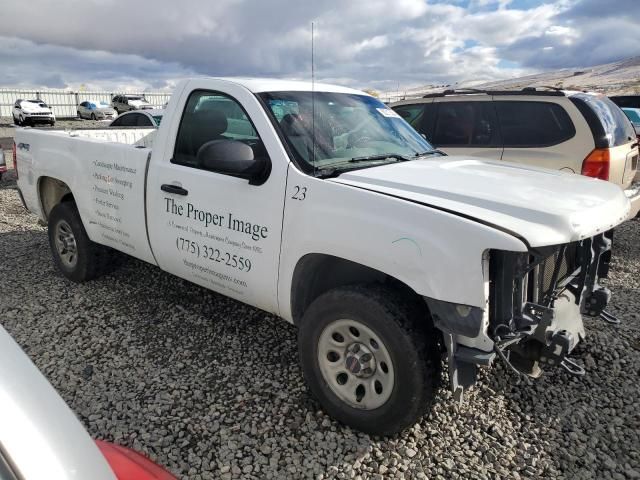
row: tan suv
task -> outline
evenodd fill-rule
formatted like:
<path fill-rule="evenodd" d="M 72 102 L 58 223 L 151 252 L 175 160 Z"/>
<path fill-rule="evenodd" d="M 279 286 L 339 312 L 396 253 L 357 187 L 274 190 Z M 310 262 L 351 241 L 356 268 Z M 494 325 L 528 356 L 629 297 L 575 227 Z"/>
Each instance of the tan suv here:
<path fill-rule="evenodd" d="M 526 88 L 515 91 L 450 90 L 418 98 L 392 103 L 391 107 L 435 146 L 448 154 L 465 155 L 525 164 L 574 172 L 619 184 L 632 202 L 632 217 L 640 211 L 640 185 L 634 183 L 638 165 L 639 149 L 635 130 L 620 108 L 605 96 L 598 94 L 550 89 L 540 90 Z"/>

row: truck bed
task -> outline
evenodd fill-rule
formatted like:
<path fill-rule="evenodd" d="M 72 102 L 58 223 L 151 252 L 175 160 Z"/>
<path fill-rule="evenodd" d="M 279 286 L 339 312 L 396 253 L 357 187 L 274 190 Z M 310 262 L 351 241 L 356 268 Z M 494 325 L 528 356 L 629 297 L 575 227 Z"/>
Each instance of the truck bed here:
<path fill-rule="evenodd" d="M 16 132 L 15 143 L 19 153 L 18 170 L 20 178 L 26 180 L 22 192 L 27 207 L 46 222 L 52 202 L 68 192 L 72 192 L 85 228 L 90 239 L 151 263 L 155 263 L 147 241 L 145 212 L 146 172 L 153 142 L 157 129 L 147 128 L 60 130 L 21 128 Z"/>
<path fill-rule="evenodd" d="M 157 128 L 99 128 L 72 130 L 68 129 L 60 130 L 55 130 L 49 129 L 41 131 L 56 135 L 61 135 L 73 138 L 81 138 L 112 143 L 118 143 L 137 146 L 142 146 L 148 148 L 152 147 Z"/>

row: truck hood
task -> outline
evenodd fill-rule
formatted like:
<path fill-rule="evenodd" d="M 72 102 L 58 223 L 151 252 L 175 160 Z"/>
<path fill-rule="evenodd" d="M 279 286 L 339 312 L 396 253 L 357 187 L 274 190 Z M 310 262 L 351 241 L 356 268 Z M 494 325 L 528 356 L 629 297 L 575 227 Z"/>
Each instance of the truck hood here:
<path fill-rule="evenodd" d="M 583 239 L 612 228 L 626 219 L 630 210 L 630 203 L 618 185 L 574 174 L 504 162 L 452 156 L 390 164 L 344 173 L 331 181 L 422 204 L 489 225 L 519 237 L 531 246 L 555 245 Z"/>

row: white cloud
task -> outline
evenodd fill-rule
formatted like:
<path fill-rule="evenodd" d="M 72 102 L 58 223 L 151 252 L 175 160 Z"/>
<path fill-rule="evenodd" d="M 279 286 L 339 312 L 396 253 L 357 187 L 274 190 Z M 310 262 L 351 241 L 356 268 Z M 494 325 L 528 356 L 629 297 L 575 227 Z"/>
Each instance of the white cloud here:
<path fill-rule="evenodd" d="M 0 70 L 0 84 L 68 84 L 165 86 L 184 75 L 245 75 L 308 78 L 310 70 L 310 23 L 316 22 L 316 63 L 318 78 L 361 87 L 396 88 L 399 81 L 405 87 L 432 82 L 448 83 L 469 79 L 490 80 L 556 65 L 572 66 L 586 63 L 579 50 L 589 44 L 589 58 L 610 60 L 617 55 L 640 54 L 639 29 L 620 30 L 602 18 L 615 13 L 597 11 L 595 0 L 562 0 L 525 9 L 515 8 L 515 0 L 472 0 L 465 9 L 463 1 L 449 2 L 434 0 L 350 0 L 316 0 L 312 3 L 296 0 L 180 0 L 140 0 L 124 3 L 113 0 L 3 0 L 3 35 L 0 39 L 0 64 L 12 67 Z M 609 40 L 604 36 L 603 25 L 607 25 Z M 610 36 L 611 31 L 621 31 L 624 35 Z M 593 42 L 597 38 L 606 48 Z M 584 3 L 588 8 L 578 9 Z"/>

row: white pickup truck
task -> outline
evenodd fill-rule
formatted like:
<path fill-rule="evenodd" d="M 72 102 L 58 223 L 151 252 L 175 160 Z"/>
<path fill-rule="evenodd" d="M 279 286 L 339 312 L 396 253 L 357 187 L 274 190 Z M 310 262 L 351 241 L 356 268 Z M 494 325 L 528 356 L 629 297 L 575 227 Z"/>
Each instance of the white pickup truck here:
<path fill-rule="evenodd" d="M 298 326 L 300 360 L 307 383 L 326 411 L 344 423 L 371 434 L 390 434 L 408 427 L 429 409 L 439 382 L 442 356 L 447 357 L 451 387 L 458 396 L 475 381 L 478 366 L 500 359 L 519 372 L 536 378 L 544 366 L 561 365 L 574 372 L 580 368 L 566 356 L 585 335 L 581 314 L 600 315 L 611 294 L 597 283 L 608 272 L 612 228 L 627 218 L 631 205 L 618 186 L 603 181 L 528 166 L 445 155 L 434 149 L 390 108 L 362 92 L 335 86 L 273 80 L 203 79 L 183 80 L 173 95 L 159 129 L 114 129 L 67 131 L 19 129 L 15 137 L 18 184 L 26 208 L 48 223 L 50 244 L 57 268 L 72 281 L 91 280 L 106 269 L 114 249 L 158 266 L 165 271 L 274 314 Z"/>

